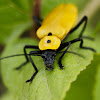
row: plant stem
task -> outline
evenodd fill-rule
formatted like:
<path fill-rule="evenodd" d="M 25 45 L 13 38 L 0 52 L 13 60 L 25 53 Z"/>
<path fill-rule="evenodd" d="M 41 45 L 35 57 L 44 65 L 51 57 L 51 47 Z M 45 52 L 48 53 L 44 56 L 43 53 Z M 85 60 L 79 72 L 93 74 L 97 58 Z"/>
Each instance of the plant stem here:
<path fill-rule="evenodd" d="M 42 0 L 33 0 L 33 9 L 32 13 L 33 11 L 32 16 L 36 16 L 40 21 L 41 19 L 41 4 Z M 36 35 L 36 32 L 39 27 L 34 21 L 33 19 L 33 22 L 34 24 L 30 34 L 32 38 L 36 39 L 37 40 L 38 39 Z"/>
<path fill-rule="evenodd" d="M 33 14 L 35 16 L 39 19 L 40 19 L 41 9 L 41 1 L 43 0 L 34 0 L 34 3 Z"/>
<path fill-rule="evenodd" d="M 86 6 L 85 8 L 80 15 L 79 19 L 83 17 L 82 16 L 86 15 L 87 16 L 89 17 L 87 18 L 91 18 L 95 12 L 100 6 L 100 0 L 91 0 Z"/>

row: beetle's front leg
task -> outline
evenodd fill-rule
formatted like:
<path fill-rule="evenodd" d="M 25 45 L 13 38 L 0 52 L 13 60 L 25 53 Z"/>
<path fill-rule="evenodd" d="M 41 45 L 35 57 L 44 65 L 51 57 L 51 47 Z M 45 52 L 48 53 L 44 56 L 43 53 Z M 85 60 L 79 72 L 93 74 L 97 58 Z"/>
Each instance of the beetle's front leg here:
<path fill-rule="evenodd" d="M 30 79 L 25 82 L 32 82 L 32 81 L 38 72 L 38 70 L 33 61 L 31 57 L 31 55 L 32 55 L 36 54 L 36 56 L 41 56 L 37 54 L 39 54 L 40 54 L 40 51 L 31 51 L 29 57 L 30 60 L 32 64 L 34 69 L 35 69 L 35 72 Z"/>
<path fill-rule="evenodd" d="M 26 61 L 19 66 L 15 68 L 17 70 L 21 68 L 29 62 L 28 56 L 26 52 L 26 49 L 39 49 L 38 46 L 26 45 L 24 48 L 24 52 L 26 60 Z"/>
<path fill-rule="evenodd" d="M 60 57 L 58 61 L 58 62 L 60 69 L 63 69 L 63 66 L 61 62 L 63 57 L 69 48 L 71 44 L 71 42 L 68 42 L 68 45 L 66 49 Z"/>

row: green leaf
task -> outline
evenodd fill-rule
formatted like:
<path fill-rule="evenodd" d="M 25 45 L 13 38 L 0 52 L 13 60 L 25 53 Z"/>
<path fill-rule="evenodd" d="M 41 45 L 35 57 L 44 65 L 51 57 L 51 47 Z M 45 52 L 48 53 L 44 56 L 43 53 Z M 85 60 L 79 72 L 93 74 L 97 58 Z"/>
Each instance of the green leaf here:
<path fill-rule="evenodd" d="M 58 5 L 62 3 L 72 3 L 76 5 L 79 9 L 78 9 L 80 13 L 89 0 L 85 1 L 87 0 L 82 0 L 80 3 L 80 0 L 69 0 L 71 1 L 65 0 L 43 0 L 42 3 L 42 13 L 41 13 L 43 18 L 54 8 Z"/>
<path fill-rule="evenodd" d="M 0 0 L 0 43 L 4 43 L 7 44 L 7 43 L 12 41 L 16 39 L 27 29 L 32 26 L 32 22 L 29 15 L 30 15 L 30 12 L 29 11 L 30 5 L 28 5 L 29 0 L 15 0 L 17 1 L 13 0 Z M 17 5 L 20 4 L 19 6 Z M 25 9 L 23 8 L 26 7 Z M 15 35 L 16 33 L 16 37 Z"/>
<path fill-rule="evenodd" d="M 76 81 L 72 83 L 71 87 L 66 96 L 64 100 L 93 100 L 94 96 L 93 92 L 94 94 L 94 86 L 96 85 L 96 81 L 95 80 L 98 68 L 99 63 L 100 64 L 99 60 L 100 62 L 100 55 L 95 54 L 94 59 L 90 65 L 86 67 L 88 68 L 87 69 L 81 72 Z M 98 78 L 98 82 L 100 79 L 100 78 Z M 97 92 L 98 94 L 99 96 L 99 92 Z M 99 82 L 98 86 L 100 84 Z M 100 90 L 99 87 L 98 90 Z"/>
<path fill-rule="evenodd" d="M 93 58 L 93 52 L 89 50 L 83 50 L 79 48 L 79 43 L 76 43 L 72 45 L 69 50 L 73 51 L 81 55 L 82 57 L 79 56 L 74 54 L 66 53 L 62 61 L 63 66 L 64 64 L 64 69 L 62 70 L 60 70 L 58 65 L 57 63 L 58 59 L 61 54 L 57 55 L 54 65 L 54 70 L 50 71 L 45 70 L 45 66 L 41 57 L 33 57 L 33 61 L 34 61 L 39 71 L 32 83 L 25 83 L 26 80 L 30 78 L 35 71 L 34 70 L 30 62 L 29 64 L 28 64 L 23 68 L 18 71 L 14 70 L 13 69 L 17 67 L 22 63 L 25 61 L 25 57 L 18 57 L 6 59 L 2 61 L 2 69 L 1 67 L 2 72 L 3 80 L 5 84 L 12 93 L 14 97 L 17 97 L 14 99 L 22 100 L 26 99 L 27 100 L 36 100 L 34 99 L 41 100 L 61 100 L 65 97 L 66 91 L 68 91 L 72 82 L 76 79 L 80 72 L 81 71 L 85 69 L 87 65 L 89 65 L 91 61 Z M 4 51 L 3 56 L 7 56 L 10 55 L 23 53 L 23 48 L 27 43 L 27 45 L 32 44 L 30 45 L 34 45 L 38 44 L 34 41 L 29 39 L 24 39 L 26 40 L 19 40 L 16 42 L 7 46 Z M 85 41 L 84 45 L 88 46 L 93 45 L 93 42 L 85 40 Z"/>
<path fill-rule="evenodd" d="M 94 100 L 99 100 L 100 98 L 100 64 L 99 62 L 98 69 L 96 76 L 96 82 L 94 90 Z M 99 56 L 99 60 L 100 62 L 100 58 Z"/>
<path fill-rule="evenodd" d="M 94 11 L 94 14 L 90 20 L 90 23 L 91 29 L 95 39 L 95 43 L 96 47 L 95 46 L 96 52 L 96 53 L 100 54 L 100 12 L 99 14 L 100 10 L 100 7 L 96 6 L 98 9 L 97 9 L 95 13 Z M 98 2 L 97 1 L 97 3 L 98 3 Z"/>
<path fill-rule="evenodd" d="M 94 30 L 95 35 L 96 39 L 95 37 L 96 43 L 96 52 L 100 54 L 100 22 L 99 22 L 96 27 L 95 32 Z"/>
<path fill-rule="evenodd" d="M 15 100 L 15 98 L 11 95 L 13 94 L 8 92 L 6 93 L 2 96 L 1 95 L 0 100 Z"/>
<path fill-rule="evenodd" d="M 11 0 L 12 3 L 21 10 L 24 11 L 22 12 L 28 14 L 32 8 L 32 0 L 19 0 L 21 1 L 15 0 Z"/>

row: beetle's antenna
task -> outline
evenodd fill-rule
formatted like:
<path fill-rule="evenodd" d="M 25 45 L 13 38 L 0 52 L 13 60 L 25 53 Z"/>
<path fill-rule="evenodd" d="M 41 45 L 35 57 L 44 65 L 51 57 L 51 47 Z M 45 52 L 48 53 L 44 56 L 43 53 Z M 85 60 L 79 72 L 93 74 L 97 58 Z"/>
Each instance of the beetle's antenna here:
<path fill-rule="evenodd" d="M 28 54 L 17 54 L 17 55 L 5 56 L 7 57 L 0 58 L 0 60 L 12 57 L 21 56 L 30 55 Z"/>

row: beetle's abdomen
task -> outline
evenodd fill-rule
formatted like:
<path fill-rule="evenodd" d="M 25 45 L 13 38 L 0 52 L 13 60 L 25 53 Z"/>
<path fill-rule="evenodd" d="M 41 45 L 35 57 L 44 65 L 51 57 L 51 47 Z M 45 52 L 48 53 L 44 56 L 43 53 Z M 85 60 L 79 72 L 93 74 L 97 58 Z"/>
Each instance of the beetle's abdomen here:
<path fill-rule="evenodd" d="M 58 49 L 61 43 L 61 40 L 55 36 L 46 36 L 42 38 L 39 43 L 39 49 L 41 50 L 45 50 L 49 49 L 54 50 Z"/>
<path fill-rule="evenodd" d="M 45 18 L 42 23 L 42 26 L 38 29 L 36 33 L 39 39 L 40 37 L 40 39 L 43 38 L 45 36 L 47 36 L 49 32 L 50 33 L 51 31 L 52 35 L 53 35 L 57 37 L 62 40 L 68 33 L 73 27 L 76 21 L 77 17 L 77 11 L 78 13 L 77 8 L 75 5 L 71 4 L 60 4 L 60 5 L 55 8 L 55 9 L 51 11 L 52 12 L 48 14 Z"/>

